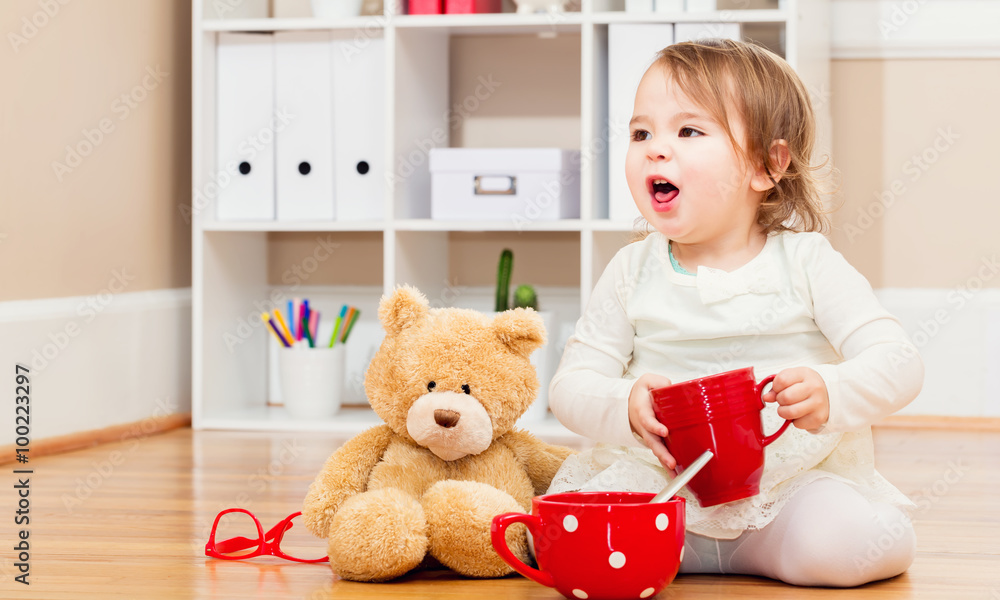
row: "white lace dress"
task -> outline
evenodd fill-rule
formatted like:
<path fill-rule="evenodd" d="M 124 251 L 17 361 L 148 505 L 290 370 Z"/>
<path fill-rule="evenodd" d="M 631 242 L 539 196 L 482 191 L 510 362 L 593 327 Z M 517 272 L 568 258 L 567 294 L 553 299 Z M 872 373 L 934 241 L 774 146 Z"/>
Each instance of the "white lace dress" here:
<path fill-rule="evenodd" d="M 568 428 L 598 442 L 597 447 L 567 459 L 552 482 L 548 492 L 604 490 L 659 492 L 670 477 L 632 432 L 628 421 L 627 399 L 635 378 L 652 371 L 677 382 L 753 365 L 757 380 L 791 366 L 809 366 L 824 378 L 830 397 L 830 419 L 821 429 L 809 432 L 792 427 L 767 448 L 759 496 L 703 509 L 687 491 L 687 529 L 696 534 L 729 540 L 749 529 L 760 529 L 769 523 L 795 491 L 820 478 L 831 478 L 851 485 L 869 499 L 907 508 L 914 505 L 875 470 L 870 424 L 911 402 L 922 386 L 923 364 L 899 323 L 880 306 L 866 280 L 819 234 L 778 234 L 770 236 L 760 255 L 732 273 L 701 267 L 696 275 L 682 275 L 671 268 L 667 241 L 656 233 L 621 250 L 602 275 L 567 347 L 550 389 L 551 410 Z M 776 431 L 782 422 L 773 403 L 762 412 L 764 433 Z"/>

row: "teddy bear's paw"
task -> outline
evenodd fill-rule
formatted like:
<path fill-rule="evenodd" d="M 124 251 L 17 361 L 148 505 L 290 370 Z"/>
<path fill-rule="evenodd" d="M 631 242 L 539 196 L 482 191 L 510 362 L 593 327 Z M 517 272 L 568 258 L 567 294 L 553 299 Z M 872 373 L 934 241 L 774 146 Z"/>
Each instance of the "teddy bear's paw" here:
<path fill-rule="evenodd" d="M 384 581 L 398 577 L 414 569 L 423 561 L 428 549 L 427 524 L 423 508 L 413 497 L 395 488 L 386 488 L 352 496 L 339 508 L 331 523 L 328 547 L 331 567 L 341 578 L 356 581 Z"/>
<path fill-rule="evenodd" d="M 422 502 L 427 520 L 431 554 L 450 569 L 467 576 L 484 578 L 504 576 L 514 572 L 497 554 L 491 543 L 490 528 L 494 516 L 508 512 L 523 512 L 523 508 L 508 494 L 492 486 L 477 482 L 446 480 L 435 484 L 423 495 Z M 508 546 L 515 555 L 525 562 L 529 560 L 526 537 L 526 529 L 519 523 L 508 528 L 506 536 Z"/>

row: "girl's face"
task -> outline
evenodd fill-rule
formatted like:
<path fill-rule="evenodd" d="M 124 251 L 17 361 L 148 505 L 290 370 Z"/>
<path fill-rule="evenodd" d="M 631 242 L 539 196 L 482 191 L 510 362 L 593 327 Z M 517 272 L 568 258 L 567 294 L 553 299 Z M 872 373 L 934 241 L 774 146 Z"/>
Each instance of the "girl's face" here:
<path fill-rule="evenodd" d="M 763 195 L 750 187 L 754 172 L 741 162 L 724 128 L 710 117 L 708 112 L 690 98 L 668 77 L 662 67 L 655 65 L 645 73 L 637 90 L 630 130 L 631 137 L 626 160 L 626 178 L 633 198 L 642 216 L 658 231 L 668 238 L 683 244 L 708 244 L 730 235 L 747 235 L 756 224 L 757 210 Z M 745 140 L 745 128 L 735 111 L 728 107 L 732 119 L 730 125 L 736 140 Z"/>

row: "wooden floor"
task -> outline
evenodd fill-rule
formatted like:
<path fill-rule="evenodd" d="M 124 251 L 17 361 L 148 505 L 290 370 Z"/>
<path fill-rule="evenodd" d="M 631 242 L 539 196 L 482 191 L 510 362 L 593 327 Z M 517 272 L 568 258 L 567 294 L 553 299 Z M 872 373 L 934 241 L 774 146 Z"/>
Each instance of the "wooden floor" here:
<path fill-rule="evenodd" d="M 222 509 L 239 505 L 253 510 L 266 528 L 299 508 L 306 489 L 326 457 L 342 441 L 319 435 L 181 431 L 33 460 L 27 465 L 3 465 L 0 500 L 0 598 L 310 598 L 518 598 L 558 599 L 558 593 L 517 576 L 496 580 L 466 580 L 445 572 L 427 572 L 387 584 L 361 584 L 337 580 L 326 565 L 289 563 L 268 557 L 238 562 L 217 561 L 202 555 L 214 516 Z M 658 598 L 904 598 L 1000 600 L 1000 433 L 905 429 L 876 430 L 878 469 L 920 505 L 914 518 L 918 537 L 918 557 L 908 572 L 898 578 L 848 590 L 796 588 L 760 578 L 729 576 L 680 576 Z M 17 583 L 12 548 L 16 543 L 17 478 L 12 469 L 30 467 L 30 587 Z"/>

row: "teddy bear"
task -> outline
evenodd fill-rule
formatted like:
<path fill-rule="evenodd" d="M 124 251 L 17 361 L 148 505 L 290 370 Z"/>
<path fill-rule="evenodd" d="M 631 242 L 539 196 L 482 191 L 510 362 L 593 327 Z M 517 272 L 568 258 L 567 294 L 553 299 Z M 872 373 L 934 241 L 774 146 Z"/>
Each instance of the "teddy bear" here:
<path fill-rule="evenodd" d="M 528 356 L 546 340 L 541 317 L 531 309 L 513 309 L 491 317 L 471 309 L 433 308 L 417 289 L 403 285 L 381 300 L 378 315 L 386 335 L 364 374 L 369 403 L 384 423 L 353 437 L 329 457 L 307 492 L 302 511 L 304 523 L 313 534 L 327 540 L 331 568 L 342 579 L 374 582 L 394 579 L 420 567 L 443 565 L 462 575 L 481 578 L 500 577 L 513 572 L 491 547 L 490 528 L 493 517 L 504 512 L 530 512 L 532 496 L 543 494 L 564 459 L 574 452 L 570 449 L 546 444 L 527 432 L 515 429 L 515 423 L 535 399 L 539 383 Z M 525 528 L 507 530 L 508 545 L 521 560 L 529 560 Z"/>

